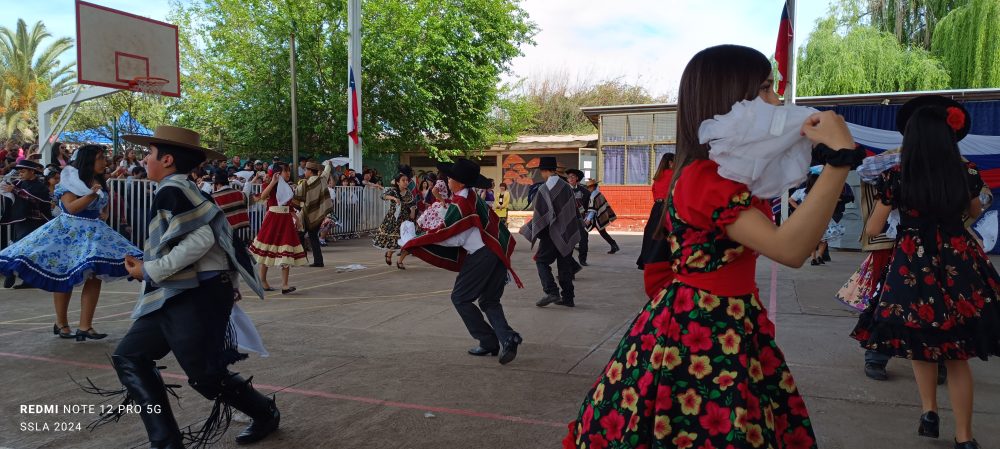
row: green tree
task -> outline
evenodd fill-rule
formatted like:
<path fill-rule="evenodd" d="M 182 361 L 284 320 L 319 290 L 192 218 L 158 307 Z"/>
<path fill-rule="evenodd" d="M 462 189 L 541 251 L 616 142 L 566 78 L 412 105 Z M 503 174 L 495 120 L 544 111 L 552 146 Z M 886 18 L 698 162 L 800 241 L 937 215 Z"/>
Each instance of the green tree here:
<path fill-rule="evenodd" d="M 184 4 L 174 2 L 171 20 L 181 27 L 183 97 L 170 109 L 180 123 L 207 132 L 219 130 L 243 152 L 261 154 L 287 152 L 291 142 L 288 55 L 289 33 L 296 29 L 298 84 L 297 94 L 300 144 L 304 152 L 342 153 L 346 151 L 347 54 L 346 3 L 329 0 L 203 0 Z M 426 150 L 437 156 L 483 149 L 501 125 L 496 112 L 502 106 L 498 81 L 512 59 L 520 54 L 519 46 L 530 42 L 536 28 L 514 0 L 369 0 L 364 3 L 362 59 L 364 63 L 362 135 L 366 152 L 395 152 L 403 150 Z"/>
<path fill-rule="evenodd" d="M 798 96 L 853 94 L 943 89 L 949 85 L 949 75 L 940 61 L 921 48 L 904 48 L 892 34 L 880 31 L 869 25 L 854 25 L 846 28 L 838 27 L 838 18 L 835 13 L 818 21 L 816 29 L 810 34 L 807 44 L 800 50 L 798 57 Z"/>
<path fill-rule="evenodd" d="M 574 83 L 568 73 L 552 73 L 543 77 L 527 80 L 520 89 L 520 96 L 534 107 L 534 116 L 525 132 L 536 134 L 589 134 L 595 131 L 593 126 L 583 115 L 579 108 L 589 106 L 600 106 L 649 103 L 656 100 L 641 86 L 630 84 L 619 78 L 600 81 L 595 83 L 579 82 Z"/>
<path fill-rule="evenodd" d="M 41 21 L 35 23 L 30 30 L 22 18 L 18 20 L 15 30 L 0 26 L 0 137 L 17 137 L 32 139 L 36 133 L 37 119 L 37 103 L 68 90 L 74 77 L 73 63 L 60 65 L 58 57 L 72 46 L 72 40 L 67 37 L 58 38 L 44 45 L 52 36 Z"/>
<path fill-rule="evenodd" d="M 970 0 L 868 0 L 866 6 L 871 25 L 877 29 L 895 35 L 898 41 L 905 46 L 912 46 L 930 50 L 935 30 L 940 21 L 952 11 L 968 4 Z"/>
<path fill-rule="evenodd" d="M 967 6 L 954 10 L 939 22 L 933 41 L 933 53 L 941 59 L 951 75 L 951 88 L 993 88 L 1000 87 L 1000 0 L 972 0 Z"/>

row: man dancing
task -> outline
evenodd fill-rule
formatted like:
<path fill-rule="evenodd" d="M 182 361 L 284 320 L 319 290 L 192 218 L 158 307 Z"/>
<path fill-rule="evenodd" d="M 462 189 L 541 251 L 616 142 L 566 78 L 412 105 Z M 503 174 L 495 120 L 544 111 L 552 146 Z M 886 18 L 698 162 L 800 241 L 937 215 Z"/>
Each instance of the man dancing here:
<path fill-rule="evenodd" d="M 159 184 L 152 205 L 143 261 L 127 256 L 124 263 L 132 278 L 143 280 L 141 293 L 132 315 L 135 321 L 112 355 L 113 365 L 128 394 L 126 400 L 137 404 L 152 448 L 181 448 L 185 444 L 168 402 L 167 391 L 155 362 L 172 352 L 187 376 L 189 385 L 206 398 L 216 402 L 211 416 L 193 438 L 195 444 L 208 444 L 228 428 L 228 413 L 224 408 L 230 406 L 249 416 L 253 422 L 235 438 L 240 445 L 263 439 L 278 428 L 280 415 L 274 401 L 255 390 L 248 381 L 228 370 L 228 365 L 247 357 L 237 351 L 234 333 L 229 325 L 235 297 L 233 283 L 237 273 L 260 298 L 264 293 L 244 247 L 234 247 L 231 228 L 222 210 L 188 178 L 188 173 L 207 158 L 224 159 L 223 155 L 202 147 L 198 133 L 182 128 L 159 126 L 153 136 L 123 136 L 130 142 L 149 147 L 146 163 L 150 179 Z"/>
<path fill-rule="evenodd" d="M 541 157 L 539 166 L 544 182 L 539 186 L 535 201 L 532 220 L 520 228 L 520 234 L 533 243 L 540 242 L 534 258 L 545 296 L 535 303 L 539 308 L 552 304 L 570 307 L 575 307 L 575 296 L 573 277 L 576 265 L 572 257 L 573 248 L 580 240 L 581 228 L 579 222 L 578 211 L 571 186 L 557 175 L 557 163 L 555 157 Z M 558 278 L 558 286 L 552 274 L 551 266 L 552 262 L 557 262 Z"/>
<path fill-rule="evenodd" d="M 567 181 L 571 187 L 576 203 L 578 213 L 580 230 L 580 240 L 577 246 L 579 255 L 579 264 L 583 266 L 587 266 L 588 243 L 589 243 L 588 233 L 583 224 L 583 219 L 589 206 L 590 195 L 590 191 L 579 182 L 584 178 L 584 174 L 581 170 L 575 169 L 568 169 L 566 172 Z"/>
<path fill-rule="evenodd" d="M 302 210 L 303 226 L 313 253 L 313 262 L 309 267 L 323 267 L 324 263 L 319 234 L 320 229 L 325 218 L 332 209 L 332 204 L 327 186 L 329 177 L 332 170 L 332 164 L 328 161 L 322 166 L 315 162 L 310 161 L 305 164 L 304 180 L 300 182 L 296 188 L 296 199 L 300 205 Z"/>
<path fill-rule="evenodd" d="M 500 224 L 497 216 L 472 189 L 485 188 L 489 181 L 480 174 L 480 167 L 469 159 L 460 158 L 454 163 L 440 163 L 437 168 L 447 177 L 452 197 L 445 213 L 445 227 L 437 231 L 421 235 L 407 242 L 402 249 L 434 266 L 458 272 L 450 298 L 472 337 L 479 341 L 479 345 L 467 352 L 473 356 L 499 355 L 499 363 L 506 364 L 513 361 L 522 342 L 522 337 L 509 326 L 500 302 L 509 274 L 519 288 L 523 287 L 511 267 L 510 258 L 516 245 L 505 225 Z M 478 309 L 474 303 L 478 300 Z"/>

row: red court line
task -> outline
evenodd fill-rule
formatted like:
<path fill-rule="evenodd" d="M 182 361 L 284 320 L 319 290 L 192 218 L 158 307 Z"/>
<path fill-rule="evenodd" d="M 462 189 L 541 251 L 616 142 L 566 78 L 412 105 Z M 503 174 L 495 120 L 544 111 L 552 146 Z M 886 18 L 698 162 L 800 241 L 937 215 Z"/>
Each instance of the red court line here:
<path fill-rule="evenodd" d="M 377 405 L 395 408 L 433 412 L 437 413 L 502 421 L 559 428 L 565 428 L 566 424 L 479 411 L 424 405 L 333 393 L 321 391 L 294 388 L 255 383 L 254 386 L 263 390 L 295 394 L 308 397 L 338 400 Z M 105 370 L 112 370 L 111 365 L 88 363 L 62 359 L 4 352 L 0 352 L 0 357 L 35 361 Z M 186 380 L 186 376 L 170 373 L 160 373 L 163 377 Z"/>

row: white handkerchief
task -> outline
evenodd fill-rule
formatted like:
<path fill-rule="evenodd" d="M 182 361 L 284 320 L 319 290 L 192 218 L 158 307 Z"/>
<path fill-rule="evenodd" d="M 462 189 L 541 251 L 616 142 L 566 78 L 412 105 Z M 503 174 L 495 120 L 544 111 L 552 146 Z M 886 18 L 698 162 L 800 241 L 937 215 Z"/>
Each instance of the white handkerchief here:
<path fill-rule="evenodd" d="M 230 323 L 233 327 L 236 333 L 237 344 L 240 349 L 257 353 L 262 357 L 266 357 L 270 356 L 263 344 L 262 339 L 249 316 L 244 313 L 238 304 L 234 304 L 230 316 Z"/>
<path fill-rule="evenodd" d="M 745 100 L 734 104 L 730 112 L 704 121 L 699 128 L 699 141 L 710 145 L 709 158 L 719 164 L 718 174 L 727 179 L 746 184 L 754 195 L 764 199 L 774 198 L 805 180 L 811 159 L 811 145 L 808 139 L 800 135 L 801 126 L 806 118 L 817 111 L 812 108 L 797 106 L 774 106 L 759 98 L 749 101 Z"/>
<path fill-rule="evenodd" d="M 284 206 L 293 198 L 294 192 L 292 189 L 280 174 L 280 173 L 273 175 L 278 177 L 278 184 L 276 187 L 276 198 L 278 205 Z"/>

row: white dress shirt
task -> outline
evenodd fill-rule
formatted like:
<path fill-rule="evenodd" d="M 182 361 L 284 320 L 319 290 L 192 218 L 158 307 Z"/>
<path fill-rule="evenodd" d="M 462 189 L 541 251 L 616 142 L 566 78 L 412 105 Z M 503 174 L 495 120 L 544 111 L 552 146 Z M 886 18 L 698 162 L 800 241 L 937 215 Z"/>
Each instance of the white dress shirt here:
<path fill-rule="evenodd" d="M 470 228 L 457 235 L 438 243 L 437 245 L 449 247 L 463 247 L 467 253 L 471 255 L 480 249 L 485 246 L 478 228 Z M 454 194 L 463 198 L 467 198 L 470 193 L 470 189 L 466 188 Z"/>

